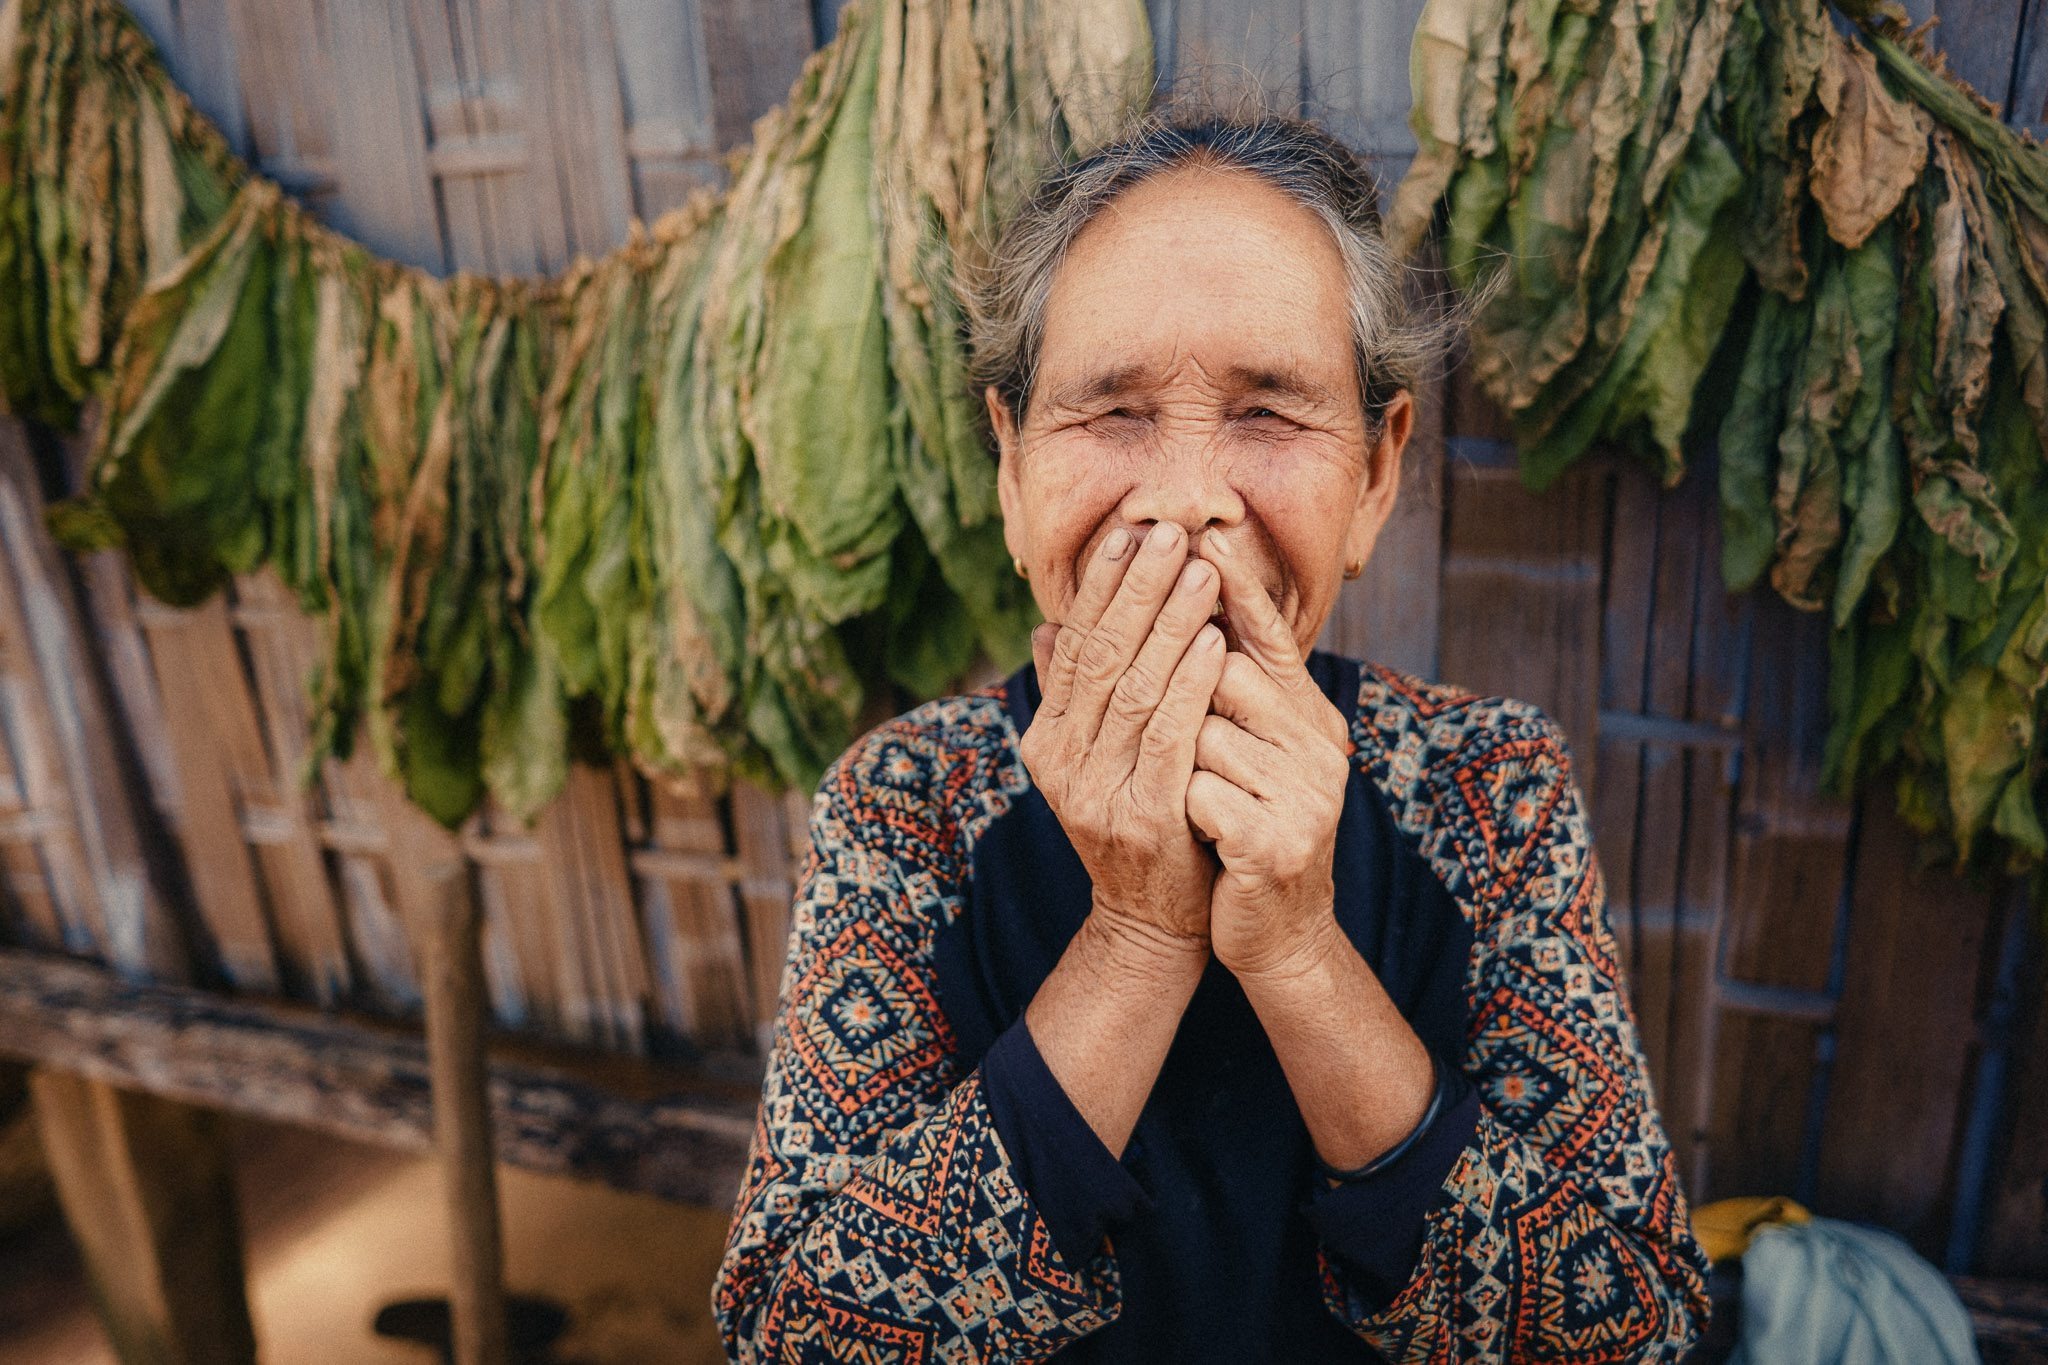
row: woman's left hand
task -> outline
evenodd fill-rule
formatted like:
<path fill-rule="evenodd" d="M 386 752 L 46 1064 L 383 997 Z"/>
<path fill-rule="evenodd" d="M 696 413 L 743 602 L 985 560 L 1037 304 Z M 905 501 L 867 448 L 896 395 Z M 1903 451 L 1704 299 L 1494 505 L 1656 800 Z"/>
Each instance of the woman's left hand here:
<path fill-rule="evenodd" d="M 1281 972 L 1330 946 L 1334 929 L 1332 868 L 1335 839 L 1351 765 L 1348 722 L 1309 675 L 1302 651 L 1250 565 L 1213 534 L 1203 536 L 1201 552 L 1220 572 L 1223 604 L 1239 643 L 1228 655 L 1199 737 L 1186 805 L 1191 825 L 1213 844 L 1223 867 L 1215 882 L 1210 917 L 1211 944 L 1216 958 L 1239 976 Z"/>

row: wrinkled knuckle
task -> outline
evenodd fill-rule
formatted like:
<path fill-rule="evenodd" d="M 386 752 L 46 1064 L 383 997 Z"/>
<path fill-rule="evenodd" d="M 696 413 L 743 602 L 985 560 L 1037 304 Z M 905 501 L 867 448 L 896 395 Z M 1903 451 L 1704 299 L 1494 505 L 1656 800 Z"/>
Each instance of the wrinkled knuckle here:
<path fill-rule="evenodd" d="M 1154 708 L 1155 700 L 1162 692 L 1161 682 L 1151 666 L 1140 660 L 1133 660 L 1116 686 L 1114 699 L 1137 714 L 1147 714 Z"/>
<path fill-rule="evenodd" d="M 1092 682 L 1105 683 L 1114 679 L 1122 658 L 1122 642 L 1113 631 L 1098 629 L 1080 647 L 1076 659 L 1077 671 Z"/>
<path fill-rule="evenodd" d="M 1120 727 L 1133 728 L 1144 727 L 1154 712 L 1154 708 L 1141 699 L 1119 688 L 1112 693 L 1105 711 L 1106 717 Z"/>
<path fill-rule="evenodd" d="M 1089 637 L 1087 633 L 1075 628 L 1063 628 L 1055 643 L 1052 656 L 1052 672 L 1056 676 L 1063 672 L 1070 673 L 1077 668 Z"/>
<path fill-rule="evenodd" d="M 1179 746 L 1182 735 L 1181 727 L 1169 721 L 1156 719 L 1153 723 L 1147 724 L 1140 735 L 1138 747 L 1142 755 L 1149 758 L 1163 758 L 1172 755 Z"/>

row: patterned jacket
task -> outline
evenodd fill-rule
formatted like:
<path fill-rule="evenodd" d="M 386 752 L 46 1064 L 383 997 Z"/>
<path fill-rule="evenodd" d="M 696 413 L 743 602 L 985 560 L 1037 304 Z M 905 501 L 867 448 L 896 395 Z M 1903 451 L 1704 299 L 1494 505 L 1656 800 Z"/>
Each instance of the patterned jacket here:
<path fill-rule="evenodd" d="M 734 1360 L 1024 1361 L 1045 1359 L 1117 1318 L 1123 1293 L 1112 1239 L 1088 1257 L 1064 1257 L 995 1123 L 982 1069 L 961 1056 L 935 984 L 937 935 L 956 914 L 977 837 L 1030 786 L 1001 684 L 924 705 L 870 732 L 830 768 L 812 805 L 809 850 L 799 877 L 762 1101 L 712 1304 Z M 1320 1246 L 1314 1261 L 1323 1308 L 1388 1362 L 1679 1360 L 1706 1327 L 1705 1269 L 1645 1067 L 1568 746 L 1557 724 L 1528 702 L 1479 695 L 1368 662 L 1355 667 L 1354 760 L 1471 927 L 1462 1072 L 1479 1099 L 1469 1138 L 1418 1210 L 1420 1252 L 1398 1292 L 1375 1286 L 1339 1248 Z"/>

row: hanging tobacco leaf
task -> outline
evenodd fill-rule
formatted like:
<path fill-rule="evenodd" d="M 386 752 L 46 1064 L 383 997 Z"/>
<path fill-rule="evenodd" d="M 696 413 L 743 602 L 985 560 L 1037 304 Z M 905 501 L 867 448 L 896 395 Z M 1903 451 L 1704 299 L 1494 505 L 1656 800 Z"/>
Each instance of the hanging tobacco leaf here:
<path fill-rule="evenodd" d="M 1890 770 L 1902 811 L 1963 866 L 1992 839 L 2013 871 L 2041 864 L 2043 564 L 2048 518 L 2048 153 L 1998 121 L 1882 2 L 1845 6 L 1843 25 L 1817 0 L 1667 0 L 1651 8 L 1604 0 L 1566 8 L 1546 0 L 1429 0 L 1418 26 L 1413 65 L 1418 155 L 1389 221 L 1397 246 L 1411 250 L 1440 221 L 1446 260 L 1461 282 L 1499 281 L 1474 333 L 1472 373 L 1510 417 L 1528 484 L 1541 489 L 1598 444 L 1638 451 L 1668 484 L 1697 456 L 1719 460 L 1724 578 L 1735 589 L 1766 578 L 1788 602 L 1829 613 L 1834 635 L 1826 773 L 1836 792 Z M 1697 395 L 1724 395 L 1714 421 L 1697 420 Z"/>
<path fill-rule="evenodd" d="M 981 654 L 1007 669 L 1024 659 L 1035 613 L 1002 548 L 992 462 L 976 434 L 953 271 L 1057 154 L 1091 146 L 1150 88 L 1150 37 L 1139 0 L 857 0 L 730 164 L 730 189 L 701 192 L 606 255 L 545 280 L 439 279 L 379 259 L 324 228 L 243 167 L 169 82 L 146 39 L 114 0 L 0 0 L 0 396 L 10 411 L 68 425 L 88 399 L 106 405 L 89 487 L 51 516 L 71 544 L 125 544 L 146 588 L 171 602 L 195 603 L 233 576 L 270 564 L 324 625 L 306 780 L 361 732 L 415 801 L 452 827 L 486 796 L 528 818 L 561 790 L 571 753 L 595 743 L 627 752 L 652 777 L 716 785 L 732 775 L 809 787 L 851 739 L 869 696 L 942 692 Z"/>

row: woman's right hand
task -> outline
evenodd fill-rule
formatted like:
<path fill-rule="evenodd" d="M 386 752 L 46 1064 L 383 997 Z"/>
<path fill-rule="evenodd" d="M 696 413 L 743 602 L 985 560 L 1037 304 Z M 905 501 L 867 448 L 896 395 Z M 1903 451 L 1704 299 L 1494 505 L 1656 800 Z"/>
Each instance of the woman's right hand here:
<path fill-rule="evenodd" d="M 1043 698 L 1020 741 L 1020 755 L 1092 878 L 1094 913 L 1111 927 L 1166 940 L 1174 947 L 1207 946 L 1209 906 L 1218 861 L 1189 825 L 1185 807 L 1197 741 L 1226 658 L 1222 633 L 1209 621 L 1221 588 L 1213 566 L 1186 556 L 1186 535 L 1178 523 L 1156 523 L 1141 543 L 1122 527 L 1111 533 L 1084 571 L 1066 621 L 1038 626 L 1032 640 Z"/>

